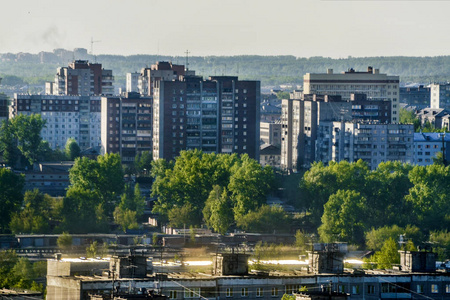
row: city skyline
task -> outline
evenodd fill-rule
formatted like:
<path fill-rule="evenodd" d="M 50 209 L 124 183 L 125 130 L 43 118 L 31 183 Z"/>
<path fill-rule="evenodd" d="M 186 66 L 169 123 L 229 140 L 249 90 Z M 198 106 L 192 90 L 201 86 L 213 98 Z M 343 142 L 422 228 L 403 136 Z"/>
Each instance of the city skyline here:
<path fill-rule="evenodd" d="M 28 0 L 20 0 L 3 4 L 4 16 L 0 21 L 0 53 L 51 51 L 56 48 L 86 48 L 96 54 L 151 54 L 183 56 L 187 48 L 192 56 L 228 55 L 292 55 L 300 57 L 323 56 L 337 58 L 352 56 L 428 56 L 447 55 L 450 42 L 442 38 L 450 22 L 445 14 L 450 8 L 450 1 L 381 1 L 359 0 L 283 0 L 278 2 L 249 0 L 242 1 L 232 0 L 228 1 L 204 0 L 183 1 L 169 0 L 96 1 L 79 0 L 75 7 L 61 1 L 46 0 L 35 2 Z M 427 4 L 431 10 L 436 3 L 440 6 L 430 14 L 425 14 L 423 9 Z"/>

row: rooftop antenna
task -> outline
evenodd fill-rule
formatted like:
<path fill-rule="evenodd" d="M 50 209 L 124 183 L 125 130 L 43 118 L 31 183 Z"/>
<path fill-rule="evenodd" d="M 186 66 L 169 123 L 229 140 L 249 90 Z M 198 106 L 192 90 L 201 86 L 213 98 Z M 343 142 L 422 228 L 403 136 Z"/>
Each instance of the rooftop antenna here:
<path fill-rule="evenodd" d="M 188 60 L 189 56 L 189 50 L 186 50 L 185 55 L 186 53 L 186 66 L 185 67 L 187 72 L 189 70 L 188 66 L 189 66 Z"/>
<path fill-rule="evenodd" d="M 91 37 L 91 49 L 90 54 L 93 55 L 94 55 L 93 53 L 93 49 L 94 43 L 102 42 L 99 40 L 94 41 L 93 37 Z M 95 59 L 96 61 L 96 56 Z"/>

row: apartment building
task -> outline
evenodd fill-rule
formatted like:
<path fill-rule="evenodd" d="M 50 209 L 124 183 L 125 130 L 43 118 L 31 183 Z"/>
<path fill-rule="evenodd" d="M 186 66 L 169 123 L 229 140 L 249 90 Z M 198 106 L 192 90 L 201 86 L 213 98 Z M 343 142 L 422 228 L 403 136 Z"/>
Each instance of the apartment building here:
<path fill-rule="evenodd" d="M 414 164 L 423 166 L 430 165 L 434 163 L 433 158 L 437 158 L 436 157 L 438 153 L 444 153 L 445 160 L 449 161 L 450 157 L 450 135 L 442 133 L 414 133 Z"/>
<path fill-rule="evenodd" d="M 96 63 L 90 63 L 86 60 L 76 60 L 65 67 L 61 67 L 57 69 L 54 82 L 46 82 L 46 94 L 61 95 L 77 95 L 86 96 L 99 95 L 112 96 L 114 93 L 114 78 L 112 70 L 106 70 L 102 68 L 102 64 Z"/>
<path fill-rule="evenodd" d="M 141 95 L 149 96 L 153 96 L 153 89 L 155 82 L 160 81 L 167 81 L 178 80 L 179 76 L 183 76 L 186 74 L 190 74 L 193 72 L 186 71 L 184 65 L 178 65 L 167 62 L 161 61 L 153 65 L 149 68 L 143 68 L 139 74 L 138 83 L 138 90 Z M 127 84 L 128 87 L 128 81 Z"/>
<path fill-rule="evenodd" d="M 389 124 L 349 122 L 343 122 L 333 121 L 331 122 L 321 122 L 318 131 L 316 154 L 315 160 L 325 162 L 334 161 L 338 162 L 344 160 L 351 162 L 357 161 L 361 159 L 366 162 L 371 169 L 376 169 L 379 163 L 387 161 L 400 161 L 406 163 L 414 163 L 414 129 L 412 124 Z"/>
<path fill-rule="evenodd" d="M 430 85 L 430 108 L 435 109 L 445 109 L 449 110 L 450 108 L 450 83 L 446 82 L 448 83 L 434 83 Z"/>
<path fill-rule="evenodd" d="M 279 147 L 281 146 L 281 123 L 282 122 L 279 121 L 275 122 L 260 122 L 260 133 L 261 143 L 264 144 L 270 144 Z"/>
<path fill-rule="evenodd" d="M 152 151 L 152 97 L 142 97 L 137 93 L 126 93 L 122 96 L 118 97 L 101 97 L 101 131 L 102 153 L 119 153 L 123 164 L 129 164 L 133 163 L 136 155 L 145 151 Z"/>
<path fill-rule="evenodd" d="M 46 126 L 41 133 L 43 140 L 47 140 L 52 149 L 60 149 L 64 148 L 68 138 L 74 138 L 82 150 L 101 146 L 100 124 L 101 120 L 100 105 L 100 96 L 72 96 L 40 95 L 14 94 L 11 105 L 9 109 L 9 117 L 12 118 L 17 115 L 22 114 L 30 115 L 39 113 L 46 122 Z"/>
<path fill-rule="evenodd" d="M 260 81 L 240 81 L 236 76 L 213 76 L 206 80 L 200 76 L 188 75 L 180 77 L 176 80 L 155 80 L 153 95 L 154 102 L 153 127 L 153 155 L 154 159 L 162 158 L 169 159 L 176 157 L 181 150 L 199 149 L 205 152 L 226 153 L 248 153 L 250 157 L 259 160 L 260 125 Z"/>
<path fill-rule="evenodd" d="M 140 74 L 142 73 L 137 72 L 133 72 L 131 73 L 127 73 L 126 76 L 126 92 L 138 92 L 139 94 L 139 82 Z"/>
<path fill-rule="evenodd" d="M 282 129 L 281 152 L 281 169 L 297 171 L 300 167 L 309 167 L 310 164 L 315 161 L 316 153 L 316 143 L 319 124 L 324 121 L 345 120 L 351 120 L 351 115 L 352 111 L 350 102 L 345 101 L 339 96 L 312 94 L 314 95 L 303 94 L 301 99 L 286 99 L 282 100 L 282 114 L 281 119 Z"/>
<path fill-rule="evenodd" d="M 399 123 L 399 76 L 392 76 L 380 73 L 378 69 L 374 69 L 369 66 L 366 72 L 358 72 L 353 69 L 347 71 L 339 74 L 334 73 L 332 69 L 328 69 L 326 73 L 317 74 L 307 73 L 303 78 L 303 94 L 341 95 L 343 100 L 350 100 L 351 94 L 366 94 L 368 100 L 375 100 L 390 101 L 391 105 L 391 123 Z"/>
<path fill-rule="evenodd" d="M 400 97 L 399 98 L 400 103 L 405 104 L 409 106 L 415 107 L 417 109 L 422 109 L 430 106 L 430 99 L 431 89 L 429 86 L 419 85 L 407 85 L 409 86 L 400 87 L 399 92 Z"/>

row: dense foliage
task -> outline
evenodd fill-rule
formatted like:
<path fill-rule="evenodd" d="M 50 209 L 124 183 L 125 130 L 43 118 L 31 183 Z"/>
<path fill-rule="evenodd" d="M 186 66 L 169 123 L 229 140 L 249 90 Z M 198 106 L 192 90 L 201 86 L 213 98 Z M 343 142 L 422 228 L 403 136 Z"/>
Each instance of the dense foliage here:
<path fill-rule="evenodd" d="M 343 241 L 361 245 L 365 242 L 370 249 L 380 249 L 382 243 L 389 238 L 397 239 L 400 233 L 405 234 L 411 240 L 415 242 L 424 242 L 425 236 L 432 230 L 441 233 L 449 227 L 450 213 L 450 204 L 448 200 L 450 193 L 450 168 L 437 164 L 426 166 L 414 166 L 393 161 L 382 163 L 374 170 L 369 170 L 362 160 L 354 163 L 343 161 L 338 163 L 332 162 L 327 166 L 321 163 L 314 163 L 301 180 L 302 198 L 299 202 L 310 214 L 311 219 L 317 224 L 321 240 L 326 242 Z"/>
<path fill-rule="evenodd" d="M 154 206 L 154 211 L 159 213 L 174 225 L 184 224 L 189 225 L 200 225 L 204 219 L 207 225 L 220 232 L 224 232 L 231 224 L 232 219 L 237 220 L 262 206 L 266 201 L 266 197 L 273 187 L 274 177 L 272 169 L 268 167 L 263 168 L 254 160 L 247 155 L 207 154 L 198 150 L 182 151 L 173 164 L 162 161 L 155 161 L 152 168 L 152 172 L 155 177 L 151 195 L 159 197 Z"/>

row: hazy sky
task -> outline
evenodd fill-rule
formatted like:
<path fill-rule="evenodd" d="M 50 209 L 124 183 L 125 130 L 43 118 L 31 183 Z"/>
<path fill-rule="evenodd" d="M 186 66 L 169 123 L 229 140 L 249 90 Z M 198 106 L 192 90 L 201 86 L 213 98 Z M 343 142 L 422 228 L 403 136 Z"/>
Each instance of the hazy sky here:
<path fill-rule="evenodd" d="M 448 31 L 450 27 L 450 1 L 370 0 L 220 0 L 77 0 L 73 1 L 57 0 L 2 0 L 0 23 L 0 53 L 13 52 L 30 52 L 51 51 L 55 48 L 73 49 L 78 47 L 90 50 L 92 37 L 98 42 L 94 44 L 94 54 L 153 54 L 183 56 L 187 48 L 192 56 L 255 54 L 264 55 L 292 55 L 300 57 L 321 56 L 338 57 L 357 56 L 390 56 L 394 55 L 423 56 L 448 55 L 450 51 L 450 39 Z"/>

